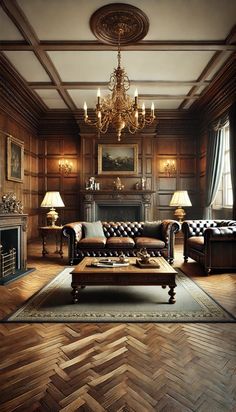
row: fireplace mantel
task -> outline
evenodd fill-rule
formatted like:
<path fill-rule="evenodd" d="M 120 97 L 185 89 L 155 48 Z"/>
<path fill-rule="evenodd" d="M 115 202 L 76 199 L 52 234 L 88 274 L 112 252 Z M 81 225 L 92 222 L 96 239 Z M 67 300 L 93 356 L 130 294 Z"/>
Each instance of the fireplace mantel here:
<path fill-rule="evenodd" d="M 98 208 L 102 206 L 107 207 L 115 207 L 113 206 L 122 207 L 140 207 L 140 220 L 152 220 L 152 216 L 150 216 L 151 210 L 152 196 L 155 192 L 152 190 L 111 190 L 107 189 L 105 190 L 81 190 L 80 193 L 82 207 L 82 211 L 83 219 L 87 221 L 93 221 L 97 220 L 98 216 Z"/>

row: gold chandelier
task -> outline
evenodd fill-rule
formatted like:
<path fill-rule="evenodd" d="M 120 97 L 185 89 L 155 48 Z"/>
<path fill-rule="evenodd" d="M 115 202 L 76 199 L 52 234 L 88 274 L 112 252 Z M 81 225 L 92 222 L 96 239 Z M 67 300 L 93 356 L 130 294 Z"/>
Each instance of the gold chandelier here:
<path fill-rule="evenodd" d="M 111 75 L 108 87 L 112 93 L 102 99 L 98 88 L 97 97 L 97 102 L 95 111 L 96 117 L 96 121 L 89 120 L 88 115 L 86 102 L 84 102 L 84 119 L 85 123 L 94 126 L 98 129 L 98 135 L 105 134 L 111 125 L 117 132 L 118 141 L 120 141 L 122 131 L 125 127 L 132 134 L 150 124 L 154 121 L 155 117 L 154 110 L 154 103 L 151 104 L 150 114 L 146 114 L 144 102 L 141 108 L 139 107 L 138 100 L 138 92 L 136 88 L 135 92 L 134 99 L 125 93 L 130 89 L 130 81 L 125 71 L 121 66 L 120 38 L 125 29 L 121 22 L 118 29 L 118 52 L 117 57 L 118 61 L 118 65 Z"/>

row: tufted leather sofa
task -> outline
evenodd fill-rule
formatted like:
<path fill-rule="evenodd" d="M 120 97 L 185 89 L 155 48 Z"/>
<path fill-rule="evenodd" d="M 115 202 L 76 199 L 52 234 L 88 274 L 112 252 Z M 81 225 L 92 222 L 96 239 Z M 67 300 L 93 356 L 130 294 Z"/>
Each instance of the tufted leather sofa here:
<path fill-rule="evenodd" d="M 136 256 L 140 249 L 145 247 L 152 256 L 163 256 L 167 259 L 169 263 L 173 263 L 174 259 L 174 234 L 180 230 L 180 226 L 178 222 L 174 220 L 165 220 L 161 222 L 159 238 L 155 237 L 148 237 L 142 236 L 144 226 L 144 222 L 102 222 L 104 234 L 104 238 L 84 238 L 83 222 L 75 222 L 64 225 L 62 232 L 64 236 L 68 238 L 68 248 L 69 264 L 72 265 L 80 261 L 86 256 L 102 257 L 107 256 L 119 256 L 122 251 L 127 256 Z"/>
<path fill-rule="evenodd" d="M 236 270 L 236 221 L 230 220 L 185 220 L 182 225 L 182 230 L 184 234 L 184 259 L 186 263 L 189 257 L 203 265 L 206 273 L 208 274 L 213 270 Z"/>

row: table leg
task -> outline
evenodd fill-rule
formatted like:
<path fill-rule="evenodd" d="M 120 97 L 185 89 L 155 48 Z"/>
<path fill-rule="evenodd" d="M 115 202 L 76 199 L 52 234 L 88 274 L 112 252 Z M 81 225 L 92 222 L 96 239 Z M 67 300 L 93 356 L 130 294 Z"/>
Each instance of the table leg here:
<path fill-rule="evenodd" d="M 72 293 L 72 299 L 74 304 L 78 303 L 79 299 L 79 290 L 78 285 L 70 285 L 72 286 L 72 290 L 71 295 Z"/>
<path fill-rule="evenodd" d="M 61 234 L 60 239 L 60 246 L 59 253 L 62 259 L 63 257 L 63 239 Z"/>
<path fill-rule="evenodd" d="M 46 237 L 43 233 L 42 236 L 42 255 L 44 256 L 49 253 L 46 248 Z"/>
<path fill-rule="evenodd" d="M 176 294 L 174 290 L 175 288 L 175 286 L 169 286 L 170 289 L 168 293 L 170 297 L 169 302 L 170 304 L 174 304 L 176 302 L 175 297 Z"/>

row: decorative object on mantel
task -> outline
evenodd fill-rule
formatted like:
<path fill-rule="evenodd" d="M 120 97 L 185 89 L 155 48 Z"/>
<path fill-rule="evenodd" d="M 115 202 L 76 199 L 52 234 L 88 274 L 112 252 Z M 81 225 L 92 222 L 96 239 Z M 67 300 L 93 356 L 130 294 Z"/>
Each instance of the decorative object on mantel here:
<path fill-rule="evenodd" d="M 100 183 L 98 182 L 96 182 L 95 177 L 90 177 L 88 182 L 86 182 L 86 190 L 100 190 Z"/>
<path fill-rule="evenodd" d="M 180 222 L 182 222 L 184 217 L 186 214 L 183 208 L 181 207 L 186 206 L 192 206 L 192 204 L 191 202 L 187 191 L 175 191 L 172 197 L 169 205 L 172 206 L 176 206 L 177 208 L 174 213 L 174 214 L 179 221 Z"/>
<path fill-rule="evenodd" d="M 87 105 L 84 101 L 84 119 L 85 123 L 96 127 L 98 131 L 98 135 L 105 134 L 108 130 L 110 125 L 116 130 L 118 141 L 120 141 L 122 131 L 127 128 L 129 133 L 133 134 L 137 131 L 153 123 L 155 118 L 154 109 L 154 104 L 152 101 L 150 113 L 147 115 L 144 102 L 140 108 L 138 101 L 138 92 L 136 88 L 134 98 L 126 94 L 130 87 L 130 81 L 125 71 L 121 66 L 121 44 L 127 44 L 142 39 L 147 33 L 149 24 L 147 16 L 139 9 L 133 6 L 124 4 L 110 4 L 99 9 L 91 16 L 90 25 L 93 34 L 100 40 L 107 43 L 118 45 L 118 53 L 117 55 L 118 63 L 117 67 L 110 76 L 108 87 L 112 93 L 105 97 L 101 98 L 101 93 L 99 88 L 97 94 L 97 102 L 95 111 L 96 117 L 95 121 L 88 119 Z"/>
<path fill-rule="evenodd" d="M 55 207 L 65 207 L 65 206 L 59 192 L 55 191 L 47 191 L 45 195 L 40 207 L 43 207 L 50 208 L 50 210 L 47 214 L 48 225 L 51 226 L 55 226 L 55 224 L 58 218 L 58 214 L 55 209 Z"/>
<path fill-rule="evenodd" d="M 147 178 L 143 177 L 141 179 L 141 189 L 144 190 L 146 189 L 146 179 Z"/>
<path fill-rule="evenodd" d="M 8 192 L 2 196 L 2 203 L 0 203 L 0 213 L 6 214 L 9 213 L 14 213 L 23 214 L 23 206 L 21 202 L 21 201 L 16 200 L 16 194 L 12 192 Z"/>
<path fill-rule="evenodd" d="M 70 173 L 71 173 L 73 165 L 72 162 L 66 159 L 60 159 L 58 163 L 58 165 L 60 173 L 65 173 L 63 174 L 68 175 Z"/>
<path fill-rule="evenodd" d="M 121 180 L 118 176 L 113 183 L 114 183 L 114 189 L 117 190 L 123 190 L 124 188 L 124 186 L 121 182 Z"/>
<path fill-rule="evenodd" d="M 164 171 L 167 177 L 170 177 L 175 176 L 176 172 L 176 164 L 175 160 L 166 160 L 164 163 Z"/>

